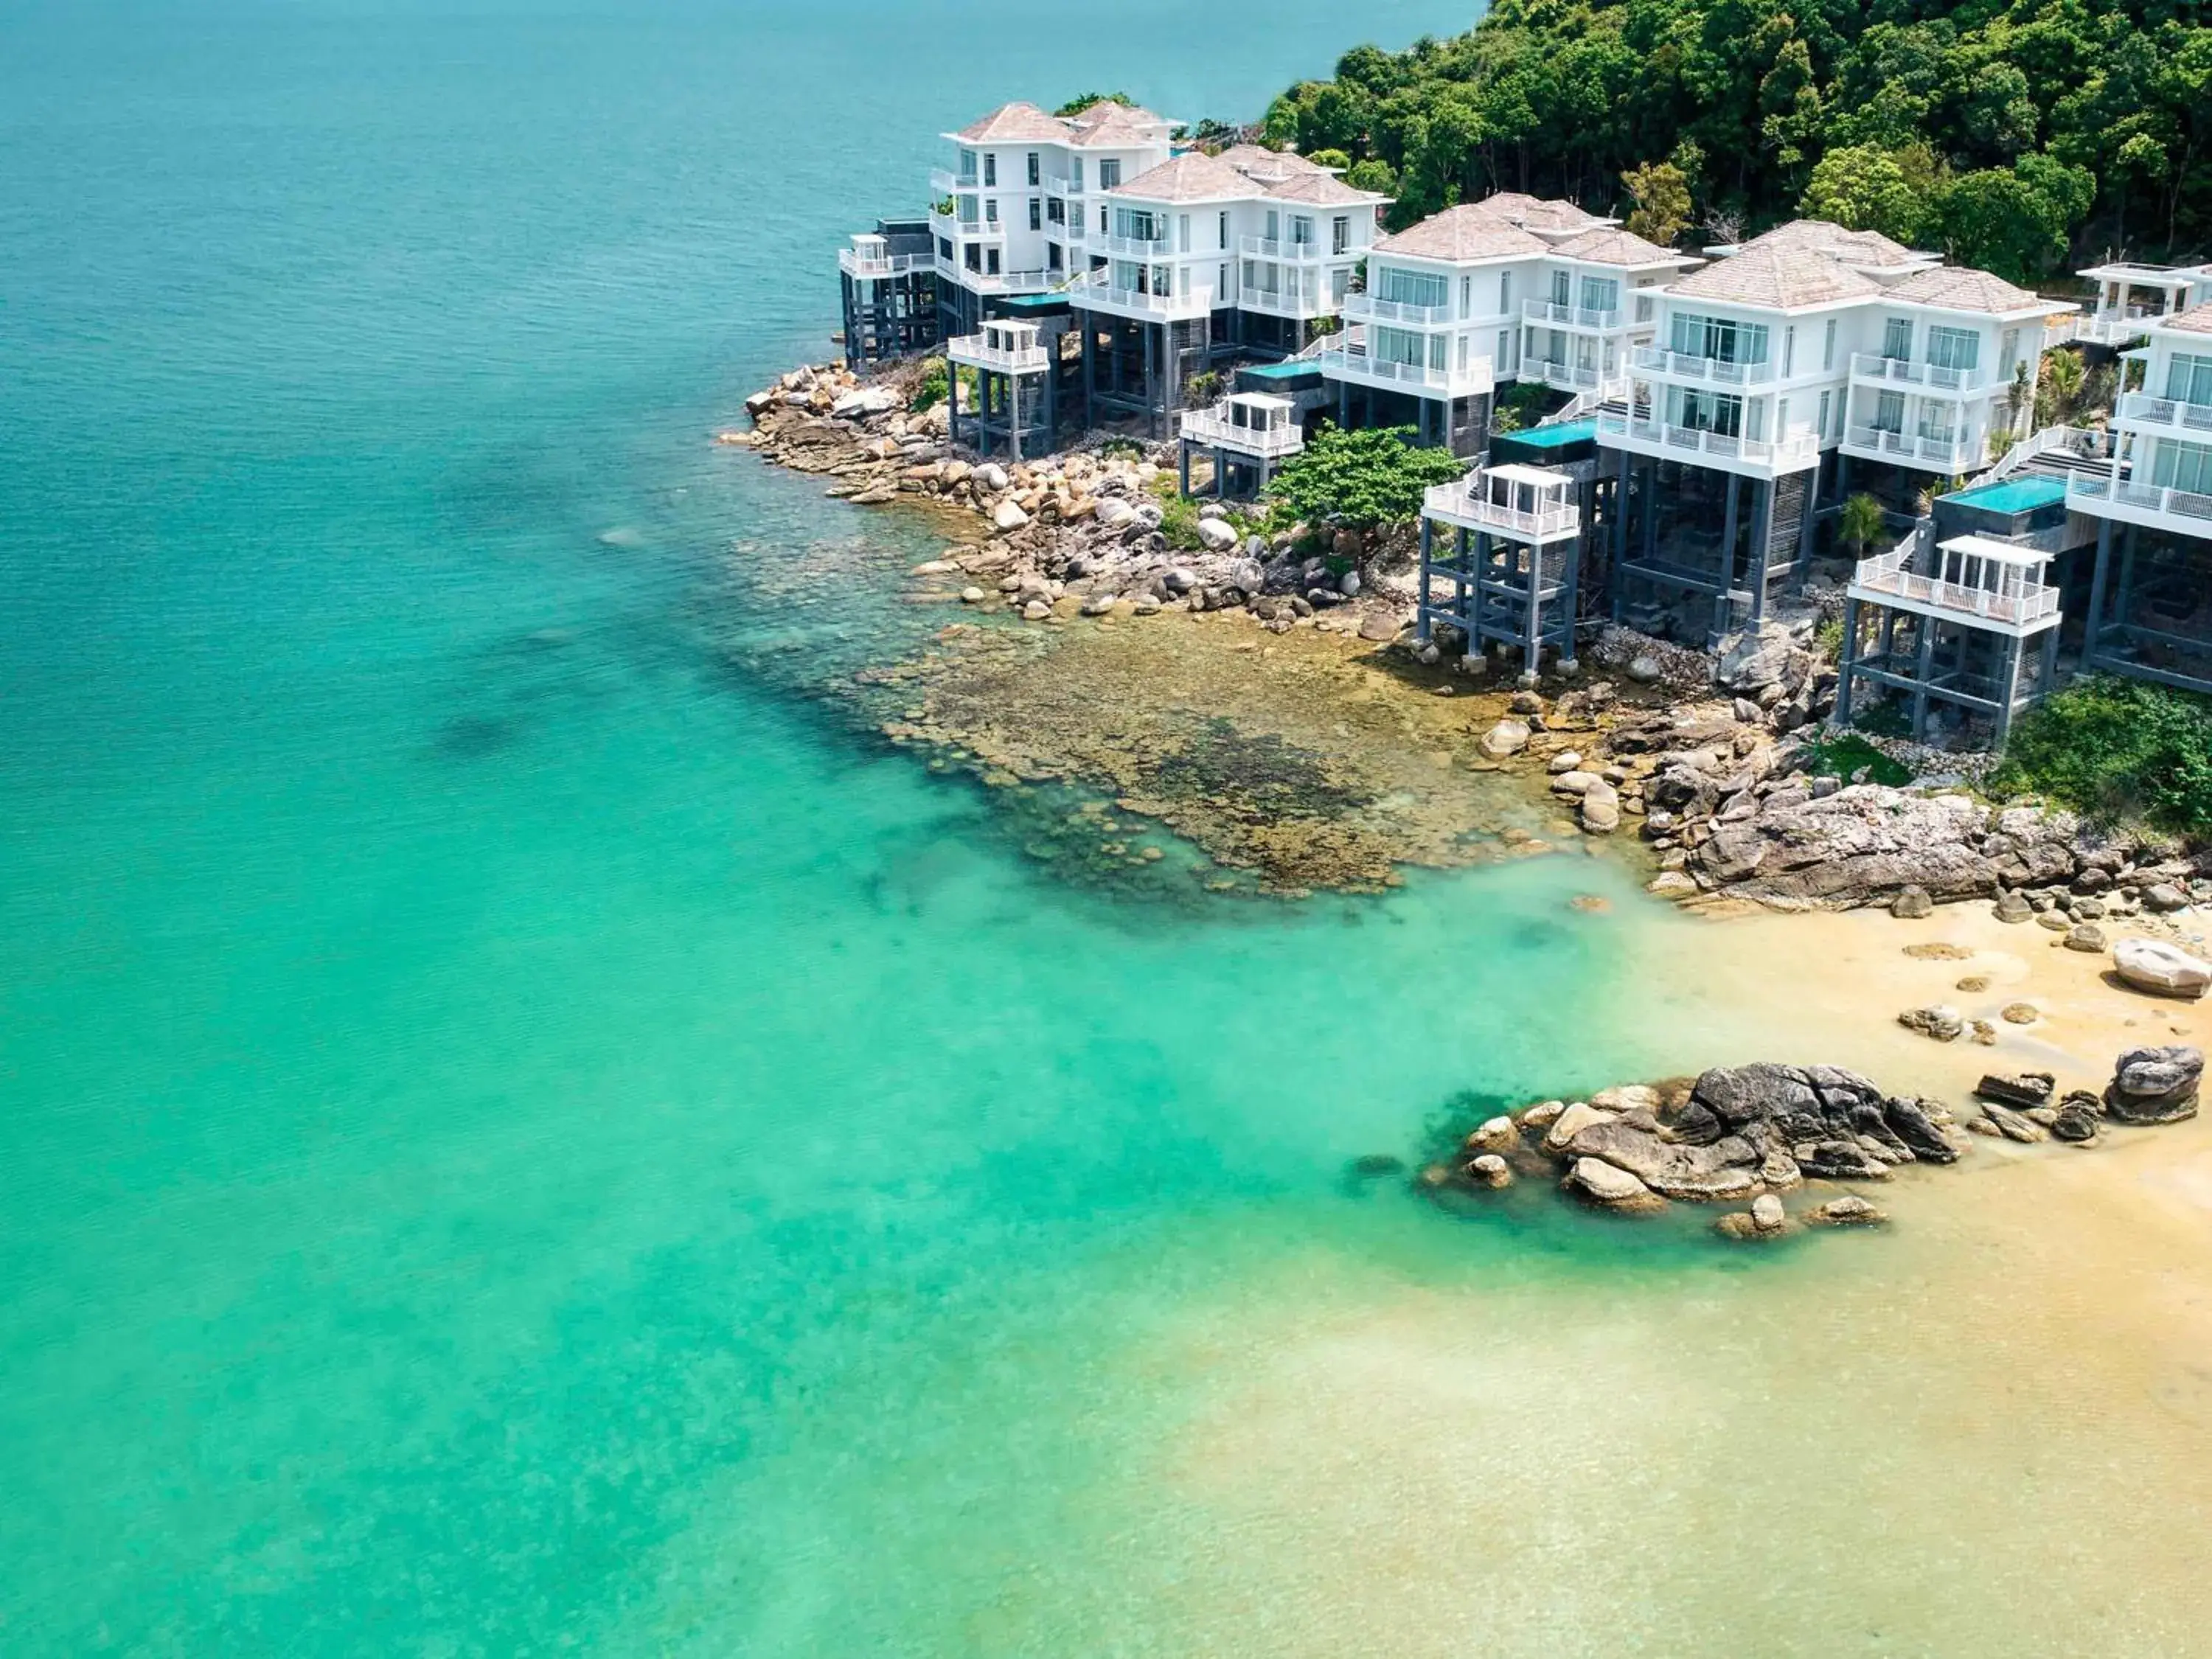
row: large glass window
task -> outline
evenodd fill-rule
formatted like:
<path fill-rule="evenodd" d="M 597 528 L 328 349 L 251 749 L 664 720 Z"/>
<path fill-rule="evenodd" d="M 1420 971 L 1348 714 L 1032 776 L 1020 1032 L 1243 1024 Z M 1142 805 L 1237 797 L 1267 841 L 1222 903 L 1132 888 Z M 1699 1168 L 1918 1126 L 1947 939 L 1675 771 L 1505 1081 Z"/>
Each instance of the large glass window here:
<path fill-rule="evenodd" d="M 1909 361 L 1911 355 L 1912 325 L 1908 318 L 1891 318 L 1887 320 L 1882 355 L 1885 358 L 1898 361 Z"/>
<path fill-rule="evenodd" d="M 1903 431 L 1905 404 L 1904 394 L 1900 392 L 1884 391 L 1877 393 L 1873 425 L 1877 432 L 1897 434 Z"/>
<path fill-rule="evenodd" d="M 1928 331 L 1927 360 L 1933 367 L 1969 373 L 1978 366 L 1979 337 L 1978 331 L 1932 325 Z"/>
<path fill-rule="evenodd" d="M 1426 360 L 1422 334 L 1397 328 L 1376 327 L 1371 330 L 1372 354 L 1379 361 L 1419 366 Z"/>
<path fill-rule="evenodd" d="M 1106 190 L 1118 186 L 1121 181 L 1121 163 L 1118 159 L 1103 158 L 1098 164 L 1098 185 L 1100 189 Z"/>
<path fill-rule="evenodd" d="M 1155 215 L 1147 210 L 1116 207 L 1114 210 L 1114 234 L 1138 240 L 1149 241 L 1161 240 L 1161 228 Z"/>
<path fill-rule="evenodd" d="M 1742 429 L 1743 398 L 1699 388 L 1669 387 L 1670 425 L 1731 436 L 1739 435 Z"/>
<path fill-rule="evenodd" d="M 1332 220 L 1331 252 L 1340 255 L 1348 252 L 1351 245 L 1351 221 L 1348 216 L 1334 216 Z"/>
<path fill-rule="evenodd" d="M 1617 279 L 1584 275 L 1581 280 L 1579 305 L 1583 309 L 1600 312 L 1610 312 L 1617 309 L 1620 303 L 1620 286 Z"/>
<path fill-rule="evenodd" d="M 976 153 L 969 149 L 963 149 L 958 153 L 957 174 L 964 181 L 972 181 L 975 176 L 977 161 Z"/>
<path fill-rule="evenodd" d="M 2158 441 L 2152 474 L 2152 483 L 2198 494 L 2212 495 L 2212 447 L 2162 439 Z"/>
<path fill-rule="evenodd" d="M 1756 364 L 1767 362 L 1768 332 L 1767 325 L 1740 323 L 1733 319 L 1678 313 L 1673 317 L 1670 337 L 1671 349 L 1679 354 L 1731 363 Z"/>
<path fill-rule="evenodd" d="M 1382 266 L 1377 273 L 1377 298 L 1395 303 L 1424 307 L 1441 307 L 1448 303 L 1448 279 L 1443 276 L 1413 272 L 1399 267 Z"/>
<path fill-rule="evenodd" d="M 2169 364 L 2165 396 L 2175 401 L 2212 405 L 2212 356 L 2176 354 Z"/>
<path fill-rule="evenodd" d="M 983 183 L 986 187 L 995 186 L 997 183 L 996 153 L 986 153 L 983 158 Z"/>

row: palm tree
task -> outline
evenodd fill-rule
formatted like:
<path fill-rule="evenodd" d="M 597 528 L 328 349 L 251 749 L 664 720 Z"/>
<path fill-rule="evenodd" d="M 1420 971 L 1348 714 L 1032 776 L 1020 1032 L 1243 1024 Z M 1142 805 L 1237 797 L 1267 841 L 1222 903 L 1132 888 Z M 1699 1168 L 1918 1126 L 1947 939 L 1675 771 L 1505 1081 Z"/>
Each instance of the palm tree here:
<path fill-rule="evenodd" d="M 2069 423 L 2082 387 L 2084 371 L 2082 358 L 2076 353 L 2063 349 L 2047 351 L 2043 361 L 2043 390 L 2049 395 L 2051 423 Z"/>
<path fill-rule="evenodd" d="M 1856 550 L 1857 557 L 1865 557 L 1866 550 L 1882 532 L 1887 519 L 1879 500 L 1863 491 L 1848 498 L 1840 509 L 1837 521 L 1837 537 L 1845 546 Z"/>

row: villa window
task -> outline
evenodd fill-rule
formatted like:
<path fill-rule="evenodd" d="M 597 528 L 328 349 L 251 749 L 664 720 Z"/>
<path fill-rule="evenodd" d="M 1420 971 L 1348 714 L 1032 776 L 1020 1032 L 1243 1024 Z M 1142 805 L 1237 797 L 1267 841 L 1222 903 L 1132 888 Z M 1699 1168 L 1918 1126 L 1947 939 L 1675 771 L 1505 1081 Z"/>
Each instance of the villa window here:
<path fill-rule="evenodd" d="M 1425 307 L 1441 308 L 1448 303 L 1448 280 L 1441 275 L 1418 273 L 1396 267 L 1384 266 L 1376 276 L 1377 298 L 1395 303 Z"/>
<path fill-rule="evenodd" d="M 1164 264 L 1152 266 L 1152 292 L 1157 295 L 1166 296 L 1171 295 L 1174 290 L 1172 277 L 1172 267 Z"/>
<path fill-rule="evenodd" d="M 1816 429 L 1817 434 L 1824 438 L 1828 434 L 1832 395 L 1830 392 L 1823 392 L 1820 397 Z"/>
<path fill-rule="evenodd" d="M 1348 252 L 1351 245 L 1351 219 L 1346 216 L 1338 216 L 1333 218 L 1331 250 L 1333 253 L 1340 255 Z"/>
<path fill-rule="evenodd" d="M 1330 301 L 1333 308 L 1340 308 L 1347 297 L 1350 272 L 1345 270 L 1340 269 L 1330 272 Z"/>
<path fill-rule="evenodd" d="M 994 276 L 1000 274 L 1001 269 L 1001 254 L 1000 249 L 994 246 L 986 250 L 986 274 Z"/>
<path fill-rule="evenodd" d="M 1955 405 L 1948 399 L 1929 398 L 1922 400 L 1918 436 L 1923 440 L 1939 444 L 1948 445 L 1954 441 Z"/>
<path fill-rule="evenodd" d="M 1057 271 L 1063 269 L 1064 258 L 1062 245 L 1054 241 L 1047 245 L 1048 270 Z"/>
<path fill-rule="evenodd" d="M 2002 336 L 2000 375 L 2008 380 L 2012 379 L 2018 363 L 2021 331 L 2017 328 L 2004 330 Z"/>
<path fill-rule="evenodd" d="M 1788 379 L 1794 372 L 1795 325 L 1785 325 L 1781 369 L 1782 375 Z"/>
<path fill-rule="evenodd" d="M 1101 190 L 1109 190 L 1117 187 L 1121 182 L 1121 162 L 1117 159 L 1102 159 L 1098 164 L 1098 184 Z"/>
<path fill-rule="evenodd" d="M 1724 436 L 1737 436 L 1742 432 L 1744 400 L 1740 397 L 1700 389 L 1675 386 L 1668 388 L 1670 399 L 1674 406 L 1669 424 L 1694 430 L 1710 432 Z"/>
<path fill-rule="evenodd" d="M 1730 319 L 1677 313 L 1672 319 L 1671 349 L 1680 355 L 1735 364 L 1760 364 L 1767 362 L 1768 332 L 1767 325 L 1740 323 Z"/>
<path fill-rule="evenodd" d="M 1510 314 L 1512 308 L 1511 286 L 1512 276 L 1510 270 L 1500 273 L 1499 287 L 1498 314 Z"/>
<path fill-rule="evenodd" d="M 1154 215 L 1147 210 L 1121 208 L 1114 210 L 1114 234 L 1130 240 L 1148 242 L 1162 240 L 1161 228 Z"/>
<path fill-rule="evenodd" d="M 1060 198 L 1052 197 L 1045 199 L 1045 214 L 1047 220 L 1054 224 L 1064 224 L 1066 217 L 1066 203 Z"/>
<path fill-rule="evenodd" d="M 1461 299 L 1461 309 L 1462 316 L 1471 314 L 1472 307 L 1472 277 L 1463 276 L 1462 279 Z"/>
<path fill-rule="evenodd" d="M 1905 398 L 1901 392 L 1883 391 L 1877 393 L 1875 411 L 1872 423 L 1875 430 L 1881 433 L 1898 434 L 1903 431 Z"/>
<path fill-rule="evenodd" d="M 1226 250 L 1229 245 L 1230 224 L 1230 214 L 1225 210 L 1221 210 L 1218 216 L 1218 248 Z"/>
<path fill-rule="evenodd" d="M 957 210 L 959 220 L 964 225 L 972 227 L 979 222 L 980 211 L 977 197 L 969 195 L 958 198 L 957 203 Z"/>
<path fill-rule="evenodd" d="M 1885 359 L 1894 361 L 1909 361 L 1911 356 L 1912 326 L 1911 319 L 1904 318 L 1887 319 L 1882 355 Z"/>
<path fill-rule="evenodd" d="M 2212 404 L 2212 356 L 2175 354 L 2168 366 L 2166 396 L 2173 401 L 2200 404 Z"/>
<path fill-rule="evenodd" d="M 1085 165 L 1084 158 L 1079 155 L 1072 158 L 1069 181 L 1071 190 L 1079 194 L 1084 190 Z"/>
<path fill-rule="evenodd" d="M 1424 337 L 1418 333 L 1396 328 L 1377 327 L 1371 331 L 1371 354 L 1378 361 L 1419 367 L 1425 361 Z"/>
<path fill-rule="evenodd" d="M 1620 303 L 1618 279 L 1584 276 L 1580 285 L 1580 307 L 1586 311 L 1609 313 L 1616 310 Z"/>
<path fill-rule="evenodd" d="M 1838 320 L 1832 317 L 1826 323 L 1824 332 L 1822 366 L 1823 372 L 1833 371 L 1835 364 L 1835 351 L 1838 336 Z"/>
<path fill-rule="evenodd" d="M 1191 216 L 1187 214 L 1177 215 L 1178 251 L 1186 253 L 1192 252 L 1192 235 Z"/>
<path fill-rule="evenodd" d="M 1291 222 L 1291 241 L 1294 246 L 1312 246 L 1315 240 L 1313 219 L 1305 216 L 1296 216 Z"/>
<path fill-rule="evenodd" d="M 1041 198 L 1029 198 L 1028 205 L 1029 228 L 1033 232 L 1042 230 L 1042 204 Z"/>
<path fill-rule="evenodd" d="M 1551 304 L 1565 307 L 1571 304 L 1571 276 L 1567 271 L 1561 270 L 1553 272 L 1552 277 Z"/>
<path fill-rule="evenodd" d="M 966 270 L 979 273 L 982 270 L 981 244 L 972 242 L 966 245 L 963 251 L 963 261 Z"/>
<path fill-rule="evenodd" d="M 1145 287 L 1144 267 L 1129 261 L 1117 260 L 1113 263 L 1111 286 L 1116 289 L 1132 291 L 1143 291 Z"/>
<path fill-rule="evenodd" d="M 1928 332 L 1927 357 L 1929 364 L 1937 368 L 1965 373 L 1972 371 L 1978 364 L 1979 332 L 1974 330 L 1931 326 Z"/>
<path fill-rule="evenodd" d="M 957 174 L 963 181 L 972 182 L 975 177 L 977 169 L 977 154 L 970 149 L 963 149 L 958 153 Z"/>
<path fill-rule="evenodd" d="M 996 186 L 997 181 L 996 153 L 986 153 L 983 157 L 983 168 L 982 183 L 987 187 Z"/>
<path fill-rule="evenodd" d="M 1031 187 L 1037 187 L 1041 183 L 1041 164 L 1039 153 L 1032 151 L 1028 153 L 1026 158 L 1026 173 L 1028 185 Z"/>
<path fill-rule="evenodd" d="M 996 225 L 1000 220 L 998 198 L 986 198 L 984 204 L 986 222 L 992 225 Z"/>
<path fill-rule="evenodd" d="M 2159 440 L 2150 481 L 2155 485 L 2203 495 L 2212 495 L 2212 446 Z"/>

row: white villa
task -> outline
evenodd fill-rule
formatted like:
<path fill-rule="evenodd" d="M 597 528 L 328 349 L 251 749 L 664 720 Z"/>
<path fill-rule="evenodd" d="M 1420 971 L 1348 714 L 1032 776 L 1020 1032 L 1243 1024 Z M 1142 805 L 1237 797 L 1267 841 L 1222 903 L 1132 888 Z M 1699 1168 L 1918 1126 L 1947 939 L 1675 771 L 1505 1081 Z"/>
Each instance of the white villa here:
<path fill-rule="evenodd" d="M 1340 424 L 1408 424 L 1427 442 L 1474 456 L 1486 447 L 1492 399 L 1499 383 L 1534 379 L 1565 391 L 1598 394 L 1623 389 L 1632 347 L 1650 336 L 1656 290 L 1696 259 L 1657 247 L 1568 204 L 1507 193 L 1456 206 L 1375 242 L 1364 291 L 1346 301 L 1345 333 L 1318 354 L 1322 373 L 1335 392 Z"/>
<path fill-rule="evenodd" d="M 2095 563 L 2084 622 L 2083 666 L 2124 673 L 2201 690 L 2212 690 L 2212 298 L 2185 311 L 2164 313 L 2149 324 L 2148 349 L 2137 355 L 2144 365 L 2143 389 L 2121 393 L 2112 423 L 2118 446 L 2117 463 L 2107 471 L 2074 471 L 2068 477 L 2066 506 L 2097 522 Z"/>

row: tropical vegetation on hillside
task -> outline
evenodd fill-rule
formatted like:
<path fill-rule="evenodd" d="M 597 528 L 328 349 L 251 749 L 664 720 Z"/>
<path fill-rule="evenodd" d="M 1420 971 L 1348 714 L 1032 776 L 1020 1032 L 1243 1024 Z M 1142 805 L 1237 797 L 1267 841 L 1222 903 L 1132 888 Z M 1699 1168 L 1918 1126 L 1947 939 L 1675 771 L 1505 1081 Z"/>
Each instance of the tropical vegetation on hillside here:
<path fill-rule="evenodd" d="M 1363 46 L 1343 57 L 1332 80 L 1300 82 L 1273 101 L 1263 124 L 1267 143 L 1341 154 L 1353 183 L 1393 192 L 1396 225 L 1499 189 L 1562 195 L 1632 216 L 1632 228 L 1663 241 L 1693 228 L 1712 239 L 1807 213 L 1875 230 L 2027 282 L 2109 251 L 2160 256 L 2212 250 L 2212 27 L 2194 0 L 1990 0 L 1960 5 L 1912 0 L 1499 0 L 1473 31 L 1394 53 Z"/>

